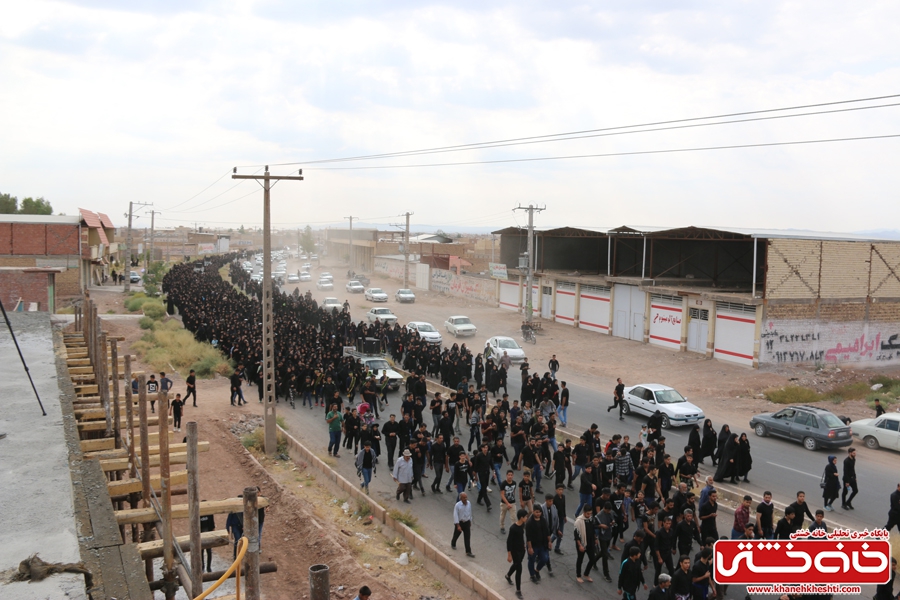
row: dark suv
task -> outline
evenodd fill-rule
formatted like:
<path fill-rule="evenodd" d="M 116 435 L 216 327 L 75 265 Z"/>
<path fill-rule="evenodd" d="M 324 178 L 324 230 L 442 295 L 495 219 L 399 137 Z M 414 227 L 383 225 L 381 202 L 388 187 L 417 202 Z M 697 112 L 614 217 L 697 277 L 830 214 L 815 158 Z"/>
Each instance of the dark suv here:
<path fill-rule="evenodd" d="M 835 448 L 852 445 L 851 428 L 829 411 L 809 405 L 799 405 L 785 408 L 774 413 L 766 413 L 754 416 L 750 421 L 750 425 L 758 436 L 773 435 L 801 442 L 806 449 L 813 450 L 820 448 Z"/>

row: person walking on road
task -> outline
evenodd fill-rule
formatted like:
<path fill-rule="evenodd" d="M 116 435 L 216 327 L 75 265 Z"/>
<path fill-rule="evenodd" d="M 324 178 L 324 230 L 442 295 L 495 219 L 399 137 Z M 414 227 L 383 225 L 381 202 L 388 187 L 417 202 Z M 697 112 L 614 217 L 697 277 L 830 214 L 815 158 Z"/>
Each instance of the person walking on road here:
<path fill-rule="evenodd" d="M 328 447 L 328 454 L 339 459 L 339 453 L 341 438 L 343 416 L 336 404 L 332 404 L 331 409 L 326 415 L 326 422 L 328 423 L 330 440 Z"/>
<path fill-rule="evenodd" d="M 196 379 L 195 370 L 191 368 L 189 375 L 186 379 L 186 383 L 187 387 L 184 399 L 185 405 L 189 398 L 193 395 L 193 407 L 197 407 L 196 384 Z"/>
<path fill-rule="evenodd" d="M 550 533 L 549 528 L 543 517 L 543 512 L 539 504 L 533 508 L 532 515 L 528 520 L 525 526 L 528 557 L 528 568 L 532 583 L 537 583 L 541 580 L 540 570 L 549 563 Z M 550 577 L 553 571 L 549 571 Z"/>
<path fill-rule="evenodd" d="M 622 562 L 618 578 L 617 587 L 617 593 L 622 596 L 625 600 L 636 600 L 636 595 L 638 587 L 643 585 L 644 589 L 648 589 L 644 579 L 641 561 L 641 551 L 639 547 L 635 546 L 629 550 L 627 559 Z"/>
<path fill-rule="evenodd" d="M 839 494 L 841 486 L 837 465 L 837 458 L 833 455 L 828 455 L 827 462 L 823 475 L 823 480 L 824 486 L 823 491 L 824 511 L 834 511 L 832 504 Z"/>
<path fill-rule="evenodd" d="M 895 491 L 890 494 L 890 508 L 888 517 L 888 521 L 884 528 L 889 532 L 896 525 L 900 532 L 900 483 L 898 483 Z"/>
<path fill-rule="evenodd" d="M 852 501 L 858 492 L 857 480 L 855 467 L 856 459 L 856 449 L 851 446 L 848 450 L 848 456 L 844 459 L 843 464 L 842 484 L 843 489 L 841 497 L 842 501 L 842 509 L 846 510 L 848 509 L 853 510 Z M 853 493 L 850 493 L 848 498 L 848 491 Z"/>
<path fill-rule="evenodd" d="M 548 366 L 550 373 L 551 378 L 555 381 L 556 379 L 556 374 L 559 369 L 559 362 L 557 359 L 555 354 L 553 354 L 552 357 L 548 363 Z"/>
<path fill-rule="evenodd" d="M 456 549 L 456 544 L 459 537 L 463 534 L 466 555 L 471 558 L 475 557 L 471 549 L 471 527 L 473 515 L 472 506 L 468 501 L 467 492 L 462 492 L 459 496 L 459 500 L 456 504 L 453 511 L 454 527 L 454 531 L 451 542 L 451 548 Z"/>
<path fill-rule="evenodd" d="M 363 479 L 361 485 L 367 495 L 369 493 L 369 486 L 374 472 L 376 468 L 375 463 L 376 457 L 375 452 L 371 449 L 371 440 L 366 440 L 363 445 L 363 449 L 358 454 L 356 458 L 356 466 L 358 475 Z"/>
<path fill-rule="evenodd" d="M 399 500 L 401 494 L 403 494 L 405 503 L 409 504 L 412 493 L 412 483 L 414 476 L 412 460 L 412 454 L 409 449 L 404 449 L 402 456 L 395 465 L 392 474 L 393 480 L 399 484 L 396 493 L 396 500 Z"/>
<path fill-rule="evenodd" d="M 522 599 L 521 584 L 521 580 L 523 567 L 522 564 L 527 552 L 525 538 L 525 530 L 524 526 L 528 516 L 528 511 L 524 509 L 519 509 L 516 514 L 516 520 L 511 524 L 509 533 L 507 539 L 507 550 L 508 554 L 507 561 L 512 564 L 505 577 L 506 581 L 511 585 L 513 584 L 512 576 L 515 574 L 516 597 Z"/>
<path fill-rule="evenodd" d="M 574 537 L 576 544 L 577 555 L 576 566 L 576 582 L 583 583 L 584 581 L 593 582 L 589 575 L 591 571 L 596 565 L 598 558 L 596 547 L 596 531 L 592 517 L 593 506 L 588 505 L 580 515 L 576 518 L 574 526 Z M 582 567 L 585 556 L 588 556 L 588 562 L 582 576 Z"/>
<path fill-rule="evenodd" d="M 506 533 L 505 522 L 507 513 L 510 513 L 510 520 L 514 522 L 511 515 L 521 512 L 516 510 L 516 505 L 517 501 L 516 496 L 518 485 L 514 478 L 514 471 L 508 470 L 506 474 L 506 479 L 499 485 L 500 489 L 501 508 L 500 511 L 500 527 L 501 533 Z M 522 508 L 525 512 L 526 518 L 528 513 L 527 509 Z"/>

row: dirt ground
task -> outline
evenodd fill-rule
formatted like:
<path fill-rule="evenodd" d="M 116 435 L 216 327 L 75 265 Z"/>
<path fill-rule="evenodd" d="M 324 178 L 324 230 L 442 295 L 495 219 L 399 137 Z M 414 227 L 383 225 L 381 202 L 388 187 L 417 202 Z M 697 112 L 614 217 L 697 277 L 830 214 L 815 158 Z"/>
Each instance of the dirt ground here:
<path fill-rule="evenodd" d="M 339 490 L 306 465 L 280 460 L 271 461 L 254 455 L 244 448 L 237 434 L 250 428 L 264 413 L 256 398 L 256 387 L 245 390 L 249 404 L 239 408 L 228 405 L 229 388 L 227 378 L 198 381 L 198 408 L 186 407 L 183 422 L 197 420 L 201 439 L 210 442 L 210 451 L 200 455 L 201 499 L 222 499 L 239 495 L 246 486 L 258 485 L 271 504 L 267 512 L 261 542 L 260 562 L 275 562 L 278 567 L 277 573 L 261 575 L 262 596 L 268 600 L 295 600 L 309 597 L 308 570 L 314 564 L 329 565 L 332 597 L 347 600 L 354 598 L 362 585 L 369 585 L 375 599 L 456 599 L 454 591 L 429 573 L 414 553 L 408 566 L 400 566 L 395 560 L 404 552 L 411 552 L 407 545 L 357 514 L 359 507 L 350 501 L 346 512 L 342 508 L 347 499 L 339 494 Z M 126 337 L 119 347 L 127 348 L 143 334 L 136 321 L 105 321 L 104 329 L 112 335 Z M 91 291 L 101 315 L 121 306 L 121 293 Z M 213 570 L 224 569 L 231 563 L 232 547 L 214 548 Z M 183 392 L 185 387 L 183 377 L 166 372 L 174 381 L 174 391 Z M 175 535 L 188 535 L 187 523 L 181 519 L 175 523 Z M 233 585 L 225 584 L 214 593 L 233 593 Z M 225 515 L 216 515 L 216 527 L 225 529 Z M 132 369 L 147 370 L 138 360 Z M 174 496 L 176 502 L 183 502 L 186 496 Z"/>

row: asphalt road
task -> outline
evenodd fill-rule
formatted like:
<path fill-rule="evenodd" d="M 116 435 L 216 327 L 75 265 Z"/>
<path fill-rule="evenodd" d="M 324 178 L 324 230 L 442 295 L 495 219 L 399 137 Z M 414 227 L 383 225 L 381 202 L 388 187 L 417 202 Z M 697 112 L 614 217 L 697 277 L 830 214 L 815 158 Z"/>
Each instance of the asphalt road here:
<path fill-rule="evenodd" d="M 837 454 L 840 464 L 846 454 L 846 450 L 809 452 L 796 443 L 774 438 L 759 438 L 751 431 L 746 416 L 729 415 L 728 404 L 730 399 L 711 406 L 700 403 L 707 417 L 711 418 L 717 430 L 726 421 L 734 432 L 747 431 L 751 441 L 753 464 L 749 484 L 717 486 L 737 494 L 750 494 L 757 503 L 764 490 L 772 490 L 777 505 L 782 506 L 793 502 L 797 490 L 805 490 L 812 510 L 822 507 L 821 492 L 818 484 L 829 453 Z M 449 553 L 456 552 L 461 563 L 472 568 L 497 589 L 507 590 L 501 574 L 505 572 L 505 546 L 498 528 L 499 507 L 489 514 L 477 505 L 473 532 L 475 560 L 467 559 L 462 550 L 450 551 L 452 496 L 445 494 L 436 498 L 416 499 L 412 507 L 426 535 Z M 605 440 L 614 433 L 629 434 L 634 440 L 647 417 L 627 416 L 620 422 L 616 413 L 605 410 L 612 402 L 613 376 L 593 386 L 585 375 L 566 372 L 564 349 L 543 349 L 539 337 L 536 347 L 527 346 L 526 351 L 543 359 L 531 361 L 533 368 L 543 370 L 543 363 L 552 351 L 558 354 L 562 365 L 559 378 L 567 380 L 571 395 L 568 433 L 575 437 L 596 422 Z M 836 510 L 825 517 L 829 525 L 860 529 L 884 526 L 889 496 L 899 478 L 897 455 L 887 450 L 872 451 L 856 443 L 858 449 L 857 472 L 862 490 L 854 501 L 855 511 Z M 566 557 L 552 556 L 557 578 L 549 581 L 546 576 L 539 587 L 526 582 L 523 586 L 527 596 L 580 596 L 601 591 L 614 595 L 615 586 L 602 581 L 602 573 L 598 573 L 592 588 L 575 583 L 574 556 L 570 522 L 563 547 L 568 548 Z M 308 409 L 285 410 L 281 408 L 293 432 L 323 454 L 328 441 L 322 414 L 310 420 Z M 329 270 L 335 275 L 335 292 L 317 292 L 314 282 L 298 284 L 302 294 L 309 288 L 319 301 L 327 295 L 349 300 L 355 319 L 360 320 L 368 306 L 362 296 L 345 293 L 346 268 L 333 267 Z M 429 320 L 440 328 L 446 308 L 431 307 L 420 301 L 412 305 L 399 305 L 391 300 L 388 304 L 402 323 L 411 320 Z M 373 482 L 372 492 L 385 506 L 397 506 L 393 496 L 394 486 L 382 464 L 382 475 Z M 679 456 L 688 436 L 689 428 L 666 429 L 667 447 L 673 456 Z M 355 470 L 349 453 L 344 453 L 338 468 L 345 477 L 355 479 Z M 465 339 L 472 349 L 481 349 L 490 334 L 482 330 L 476 337 Z M 509 397 L 518 398 L 520 389 L 519 373 L 514 371 L 509 380 Z M 731 515 L 722 513 L 719 518 L 719 532 L 730 532 Z M 568 501 L 572 513 L 577 505 L 577 494 L 568 491 Z M 287 273 L 296 272 L 300 260 L 288 260 Z M 701 468 L 701 475 L 711 474 L 711 464 Z M 313 279 L 329 266 L 313 269 Z M 386 290 L 391 296 L 397 284 L 389 284 Z M 445 333 L 445 345 L 457 341 Z M 651 374 L 646 382 L 625 382 L 631 384 L 652 382 Z M 492 497 L 496 499 L 499 491 L 495 488 Z M 291 291 L 297 284 L 284 286 Z"/>

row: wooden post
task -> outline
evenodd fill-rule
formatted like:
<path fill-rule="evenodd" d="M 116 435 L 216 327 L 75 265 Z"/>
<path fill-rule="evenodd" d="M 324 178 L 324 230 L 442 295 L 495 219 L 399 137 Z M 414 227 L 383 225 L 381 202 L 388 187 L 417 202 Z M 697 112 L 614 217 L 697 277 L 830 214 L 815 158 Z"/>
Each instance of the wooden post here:
<path fill-rule="evenodd" d="M 257 500 L 258 494 L 256 486 L 245 488 L 243 493 L 244 509 L 244 534 L 248 539 L 248 547 L 244 561 L 246 577 L 245 592 L 247 600 L 260 600 L 259 579 L 259 549 L 260 545 Z"/>
<path fill-rule="evenodd" d="M 98 342 L 99 350 L 99 359 L 95 366 L 95 379 L 98 384 L 98 389 L 102 405 L 105 411 L 106 426 L 105 437 L 111 437 L 113 433 L 112 412 L 110 398 L 107 358 L 108 353 L 107 348 L 107 338 L 106 333 L 101 331 Z M 97 321 L 100 326 L 100 318 L 98 317 Z M 118 407 L 116 411 L 118 414 Z"/>
<path fill-rule="evenodd" d="M 187 422 L 187 461 L 188 483 L 188 496 L 190 531 L 190 559 L 192 592 L 195 597 L 202 593 L 203 555 L 201 543 L 200 518 L 199 473 L 198 446 L 198 427 L 195 421 Z"/>
<path fill-rule="evenodd" d="M 120 434 L 121 430 L 120 413 L 121 407 L 119 389 L 119 375 L 118 360 L 117 341 L 113 338 L 110 342 L 111 372 L 112 395 L 113 417 L 113 429 L 115 440 L 115 446 L 117 449 L 122 448 Z"/>
<path fill-rule="evenodd" d="M 163 575 L 165 581 L 173 583 L 165 589 L 166 600 L 174 600 L 177 587 L 174 583 L 175 579 L 174 562 L 174 545 L 172 535 L 170 471 L 168 444 L 168 415 L 169 405 L 167 392 L 158 391 L 159 419 L 158 424 L 159 432 L 161 503 L 162 534 L 163 540 L 164 560 Z"/>
<path fill-rule="evenodd" d="M 132 479 L 137 477 L 136 470 L 136 460 L 134 444 L 134 421 L 133 398 L 131 383 L 132 372 L 131 363 L 131 355 L 126 354 L 124 357 L 124 374 L 125 382 L 124 389 L 125 393 L 126 413 L 127 439 L 122 441 L 127 442 L 127 446 L 130 468 L 129 475 Z M 131 531 L 131 540 L 133 544 L 138 542 L 138 528 L 137 524 L 132 524 Z M 133 510 L 138 507 L 138 502 L 137 493 L 129 494 L 129 500 L 130 506 Z"/>
<path fill-rule="evenodd" d="M 140 461 L 142 485 L 142 505 L 145 509 L 150 506 L 150 480 L 149 439 L 146 385 L 146 375 L 142 374 L 139 377 L 139 397 L 140 437 L 141 452 Z M 142 542 L 152 541 L 152 523 L 144 523 Z M 148 558 L 145 562 L 146 576 L 148 581 L 153 581 L 153 560 Z"/>

